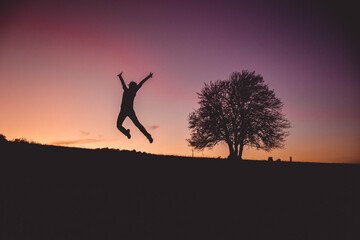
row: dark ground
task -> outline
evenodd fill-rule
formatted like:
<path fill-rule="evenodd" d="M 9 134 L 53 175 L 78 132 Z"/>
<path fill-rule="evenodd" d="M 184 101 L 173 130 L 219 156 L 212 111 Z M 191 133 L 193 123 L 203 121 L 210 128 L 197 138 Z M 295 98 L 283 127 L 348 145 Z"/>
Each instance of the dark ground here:
<path fill-rule="evenodd" d="M 0 167 L 0 239 L 8 240 L 17 239 L 163 239 L 171 240 L 182 239 L 352 239 L 360 239 L 356 232 L 360 225 L 360 165 L 332 164 L 323 164 L 247 161 L 233 161 L 213 159 L 198 159 L 150 155 L 133 152 L 109 150 L 89 150 L 7 142 L 0 145 L 1 154 Z"/>

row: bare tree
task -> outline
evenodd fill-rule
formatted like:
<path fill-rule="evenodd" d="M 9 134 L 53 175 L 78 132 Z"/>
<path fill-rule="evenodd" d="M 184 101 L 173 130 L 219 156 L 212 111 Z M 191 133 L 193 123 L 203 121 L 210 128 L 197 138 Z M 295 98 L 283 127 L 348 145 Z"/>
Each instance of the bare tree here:
<path fill-rule="evenodd" d="M 214 147 L 218 142 L 225 142 L 229 148 L 229 158 L 236 159 L 234 158 L 242 159 L 242 155 L 244 146 L 254 147 L 268 151 L 275 148 L 280 148 L 284 146 L 285 138 L 289 133 L 285 130 L 290 128 L 290 122 L 287 120 L 282 112 L 283 104 L 275 95 L 274 91 L 269 89 L 265 83 L 262 76 L 244 70 L 241 72 L 233 72 L 228 80 L 220 80 L 206 84 L 198 95 L 200 108 L 189 114 L 189 127 L 191 131 L 191 138 L 187 140 L 191 146 L 198 150 Z"/>

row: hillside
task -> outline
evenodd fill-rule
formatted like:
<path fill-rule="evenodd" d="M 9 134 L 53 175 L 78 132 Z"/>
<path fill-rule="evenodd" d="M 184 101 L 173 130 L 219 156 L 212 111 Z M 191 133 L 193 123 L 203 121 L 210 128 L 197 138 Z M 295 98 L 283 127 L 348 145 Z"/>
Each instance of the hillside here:
<path fill-rule="evenodd" d="M 5 142 L 0 144 L 1 162 L 0 239 L 7 239 L 194 239 L 276 239 L 357 239 L 356 231 L 360 218 L 360 166 L 348 164 L 324 164 L 253 161 L 236 161 L 151 155 L 134 152 L 105 149 L 94 150 L 49 146 L 16 142 Z"/>

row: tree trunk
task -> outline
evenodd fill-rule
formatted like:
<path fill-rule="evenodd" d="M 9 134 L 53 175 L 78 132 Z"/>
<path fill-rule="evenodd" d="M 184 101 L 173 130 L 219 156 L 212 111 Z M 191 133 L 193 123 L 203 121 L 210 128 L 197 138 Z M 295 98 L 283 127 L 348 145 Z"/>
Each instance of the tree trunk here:
<path fill-rule="evenodd" d="M 228 159 L 231 159 L 229 160 L 236 158 L 237 156 L 235 154 L 235 150 L 234 150 L 232 142 L 227 142 L 229 149 L 230 154 L 229 155 Z"/>
<path fill-rule="evenodd" d="M 244 145 L 242 144 L 240 144 L 239 153 L 239 159 L 242 160 L 243 160 L 242 157 L 243 149 Z"/>
<path fill-rule="evenodd" d="M 235 143 L 234 150 L 234 156 L 236 159 L 239 155 L 238 154 L 238 147 Z"/>

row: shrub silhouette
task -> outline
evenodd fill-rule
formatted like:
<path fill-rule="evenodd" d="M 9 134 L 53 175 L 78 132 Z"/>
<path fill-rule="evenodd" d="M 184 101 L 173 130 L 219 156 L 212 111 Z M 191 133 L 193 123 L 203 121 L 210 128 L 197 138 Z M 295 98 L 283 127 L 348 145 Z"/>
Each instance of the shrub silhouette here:
<path fill-rule="evenodd" d="M 15 139 L 14 140 L 15 143 L 29 144 L 30 142 L 25 138 L 17 138 Z"/>
<path fill-rule="evenodd" d="M 0 143 L 4 143 L 8 141 L 7 140 L 6 137 L 2 134 L 0 134 Z"/>
<path fill-rule="evenodd" d="M 191 138 L 187 140 L 192 147 L 199 150 L 206 148 L 211 148 L 220 142 L 226 142 L 229 148 L 229 158 L 236 159 L 242 159 L 242 155 L 244 146 L 254 147 L 268 151 L 275 148 L 281 148 L 285 142 L 285 138 L 289 133 L 285 130 L 290 127 L 290 123 L 281 112 L 283 104 L 275 95 L 274 91 L 269 89 L 265 83 L 262 76 L 244 70 L 241 72 L 233 72 L 228 80 L 220 80 L 206 84 L 198 95 L 200 107 L 189 115 L 189 127 L 191 131 Z"/>

